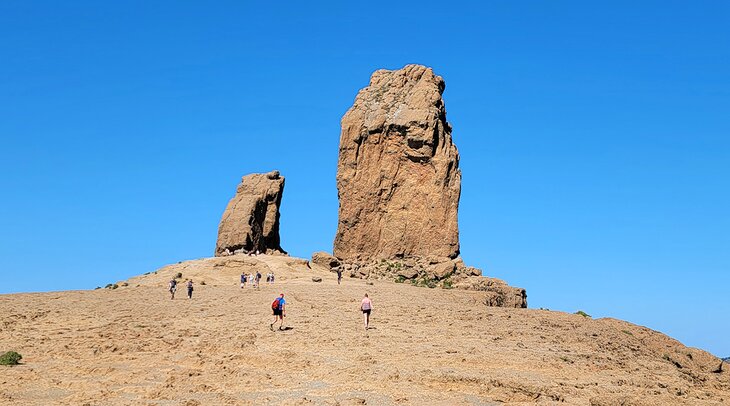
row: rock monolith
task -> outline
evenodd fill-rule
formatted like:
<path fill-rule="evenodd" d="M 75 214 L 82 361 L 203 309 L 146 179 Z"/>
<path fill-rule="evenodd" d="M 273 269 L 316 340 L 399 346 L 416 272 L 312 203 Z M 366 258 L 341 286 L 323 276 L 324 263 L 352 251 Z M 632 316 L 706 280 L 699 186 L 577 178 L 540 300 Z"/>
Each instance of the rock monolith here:
<path fill-rule="evenodd" d="M 223 214 L 219 227 L 215 255 L 224 256 L 241 253 L 250 253 L 258 251 L 262 253 L 284 253 L 280 243 L 279 228 L 279 212 L 285 180 L 277 170 L 264 174 L 252 174 L 243 177 L 235 195 L 230 201 Z"/>
<path fill-rule="evenodd" d="M 443 79 L 433 73 L 432 69 L 418 65 L 409 65 L 398 71 L 378 70 L 371 77 L 370 84 L 359 92 L 353 105 L 342 118 L 337 177 L 337 186 L 340 200 L 338 228 L 334 245 L 334 255 L 344 261 L 360 262 L 378 259 L 435 256 L 453 258 L 459 256 L 459 240 L 457 218 L 461 184 L 458 150 L 453 143 L 442 96 L 445 87 Z"/>
<path fill-rule="evenodd" d="M 425 287 L 457 288 L 484 292 L 484 305 L 505 307 L 527 307 L 527 295 L 524 289 L 512 287 L 500 279 L 483 277 L 481 270 L 465 265 L 459 255 L 458 208 L 461 189 L 461 172 L 459 168 L 459 153 L 453 142 L 442 95 L 445 87 L 444 80 L 429 68 L 418 65 L 409 65 L 399 70 L 378 70 L 372 75 L 369 85 L 359 92 L 353 105 L 342 118 L 337 176 L 337 185 L 340 205 L 338 228 L 334 243 L 333 259 L 318 253 L 313 258 L 314 262 L 326 268 L 344 271 L 351 277 L 370 279 L 388 279 Z"/>

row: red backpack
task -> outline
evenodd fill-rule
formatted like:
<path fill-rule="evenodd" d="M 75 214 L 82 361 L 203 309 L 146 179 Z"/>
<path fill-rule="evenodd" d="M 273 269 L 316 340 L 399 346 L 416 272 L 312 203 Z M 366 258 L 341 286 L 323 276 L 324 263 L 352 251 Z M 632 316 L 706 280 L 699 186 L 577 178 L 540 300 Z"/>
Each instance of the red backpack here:
<path fill-rule="evenodd" d="M 273 302 L 272 305 L 272 309 L 275 310 L 279 310 L 280 306 L 280 298 L 277 297 Z"/>

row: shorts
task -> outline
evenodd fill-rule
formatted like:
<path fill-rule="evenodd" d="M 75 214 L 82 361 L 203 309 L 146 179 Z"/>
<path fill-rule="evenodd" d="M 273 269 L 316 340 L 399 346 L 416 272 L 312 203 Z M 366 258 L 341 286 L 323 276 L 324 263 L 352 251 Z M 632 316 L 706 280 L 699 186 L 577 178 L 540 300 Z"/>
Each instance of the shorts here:
<path fill-rule="evenodd" d="M 371 309 L 364 309 L 362 310 L 363 314 L 365 314 L 370 315 L 371 311 Z"/>
<path fill-rule="evenodd" d="M 276 316 L 282 316 L 282 310 L 280 309 L 276 309 L 274 310 L 273 311 L 273 315 Z"/>

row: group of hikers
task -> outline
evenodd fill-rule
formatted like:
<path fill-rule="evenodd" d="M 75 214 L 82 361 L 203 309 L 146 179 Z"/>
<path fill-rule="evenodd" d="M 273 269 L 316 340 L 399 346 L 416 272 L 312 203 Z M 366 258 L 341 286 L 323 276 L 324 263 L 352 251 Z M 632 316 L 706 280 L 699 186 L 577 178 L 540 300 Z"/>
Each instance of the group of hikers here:
<path fill-rule="evenodd" d="M 270 329 L 274 332 L 274 325 L 279 321 L 279 330 L 285 330 L 283 325 L 284 321 L 284 317 L 286 317 L 286 301 L 284 298 L 284 293 L 281 293 L 272 303 L 273 316 L 274 318 L 270 325 Z M 370 316 L 373 309 L 372 301 L 366 292 L 360 304 L 360 309 L 363 315 L 364 326 L 365 330 L 369 329 Z"/>
<path fill-rule="evenodd" d="M 253 273 L 246 275 L 245 271 L 240 275 L 240 285 L 241 289 L 245 288 L 247 283 L 253 288 L 259 288 L 261 279 L 262 279 L 262 275 L 258 270 L 255 275 Z M 275 276 L 273 272 L 269 272 L 266 277 L 266 284 L 273 284 L 275 280 Z"/>
<path fill-rule="evenodd" d="M 171 279 L 168 285 L 168 289 L 171 295 L 171 300 L 174 299 L 177 288 L 177 281 L 174 277 L 173 279 Z M 192 280 L 188 280 L 187 285 L 187 293 L 188 299 L 192 299 L 193 290 L 194 290 L 193 286 L 193 282 Z"/>
<path fill-rule="evenodd" d="M 283 325 L 286 314 L 286 302 L 283 292 L 272 302 L 272 308 L 274 319 L 269 328 L 274 332 L 274 325 L 279 321 L 279 330 L 285 330 Z M 370 315 L 373 309 L 372 301 L 366 292 L 360 304 L 360 310 L 362 311 L 365 330 L 369 330 Z M 247 282 L 252 287 L 258 288 L 262 275 L 258 270 L 255 274 L 246 275 L 244 271 L 240 277 L 240 287 L 245 288 Z M 177 280 L 174 278 L 170 280 L 168 287 L 171 295 L 171 299 L 174 299 L 178 284 Z M 188 299 L 192 299 L 192 294 L 194 289 L 192 280 L 187 280 L 187 291 Z M 267 276 L 266 280 L 267 284 L 273 284 L 275 279 L 274 273 L 270 272 Z M 338 286 L 341 282 L 342 276 L 341 271 L 337 271 L 337 280 Z"/>

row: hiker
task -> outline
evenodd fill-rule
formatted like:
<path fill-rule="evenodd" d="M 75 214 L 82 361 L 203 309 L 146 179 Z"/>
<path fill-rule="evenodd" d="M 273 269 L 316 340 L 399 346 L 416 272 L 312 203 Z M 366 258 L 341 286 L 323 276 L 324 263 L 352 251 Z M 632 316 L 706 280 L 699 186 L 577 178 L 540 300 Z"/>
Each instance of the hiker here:
<path fill-rule="evenodd" d="M 193 289 L 193 281 L 191 280 L 189 280 L 187 284 L 187 291 L 188 299 L 192 299 Z"/>
<path fill-rule="evenodd" d="M 256 286 L 257 290 L 258 289 L 260 285 L 260 281 L 262 277 L 262 273 L 261 275 L 260 271 L 257 271 L 255 278 Z"/>
<path fill-rule="evenodd" d="M 279 319 L 280 322 L 279 330 L 283 330 L 283 321 L 286 314 L 286 302 L 284 298 L 284 294 L 282 292 L 279 297 L 276 298 L 272 304 L 272 308 L 274 317 L 274 321 L 270 325 L 270 330 L 274 331 L 273 327 Z"/>
<path fill-rule="evenodd" d="M 240 277 L 240 285 L 241 289 L 245 288 L 246 283 L 247 281 L 247 277 L 245 273 L 246 272 L 242 272 L 242 273 Z"/>
<path fill-rule="evenodd" d="M 171 294 L 171 300 L 175 298 L 174 297 L 176 290 L 177 283 L 176 279 L 171 279 L 169 283 L 169 291 Z"/>
<path fill-rule="evenodd" d="M 369 321 L 371 312 L 373 308 L 372 303 L 367 293 L 366 293 L 361 303 L 361 311 L 363 312 L 365 329 L 366 331 L 369 327 Z"/>
<path fill-rule="evenodd" d="M 273 284 L 274 284 L 275 276 L 273 272 L 271 274 L 271 278 L 270 283 Z"/>
<path fill-rule="evenodd" d="M 339 267 L 337 270 L 337 281 L 338 285 L 340 285 L 342 277 L 342 271 Z"/>

